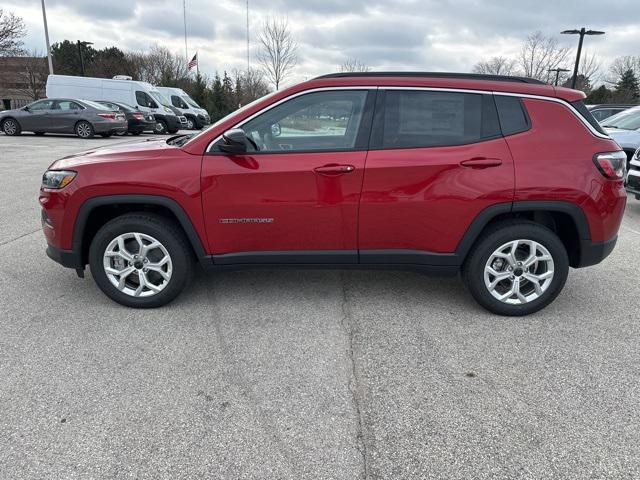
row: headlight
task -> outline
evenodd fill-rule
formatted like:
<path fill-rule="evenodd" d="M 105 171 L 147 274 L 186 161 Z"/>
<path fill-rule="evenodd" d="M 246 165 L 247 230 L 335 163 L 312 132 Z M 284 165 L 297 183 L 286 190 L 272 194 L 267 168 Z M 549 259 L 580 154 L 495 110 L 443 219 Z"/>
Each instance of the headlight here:
<path fill-rule="evenodd" d="M 170 109 L 166 107 L 164 108 L 165 112 L 172 114 L 173 114 L 173 111 Z"/>
<path fill-rule="evenodd" d="M 42 188 L 59 189 L 63 188 L 67 185 L 72 182 L 75 177 L 76 177 L 77 173 L 73 171 L 61 171 L 49 170 L 44 173 L 42 180 Z"/>

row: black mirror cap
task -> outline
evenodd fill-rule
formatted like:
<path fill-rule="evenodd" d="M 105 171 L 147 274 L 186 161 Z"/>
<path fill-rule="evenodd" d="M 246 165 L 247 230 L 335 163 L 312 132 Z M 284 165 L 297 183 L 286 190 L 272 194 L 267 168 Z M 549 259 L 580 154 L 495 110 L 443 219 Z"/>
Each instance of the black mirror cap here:
<path fill-rule="evenodd" d="M 245 132 L 241 129 L 238 128 L 234 129 L 228 130 L 222 134 L 222 141 L 219 145 L 220 150 L 227 153 L 238 154 L 246 153 L 248 149 L 247 147 L 248 141 Z"/>

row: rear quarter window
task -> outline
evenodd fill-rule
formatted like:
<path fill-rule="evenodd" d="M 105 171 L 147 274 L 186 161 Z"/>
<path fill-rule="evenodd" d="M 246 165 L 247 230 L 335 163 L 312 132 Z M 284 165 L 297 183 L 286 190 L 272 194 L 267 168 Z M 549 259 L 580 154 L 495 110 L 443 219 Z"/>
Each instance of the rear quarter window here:
<path fill-rule="evenodd" d="M 520 98 L 509 96 L 496 95 L 495 99 L 500 125 L 502 132 L 505 136 L 523 132 L 529 129 L 531 124 L 525 108 Z"/>
<path fill-rule="evenodd" d="M 597 131 L 602 134 L 606 134 L 602 127 L 587 108 L 582 100 L 571 102 L 571 104 L 588 123 Z"/>

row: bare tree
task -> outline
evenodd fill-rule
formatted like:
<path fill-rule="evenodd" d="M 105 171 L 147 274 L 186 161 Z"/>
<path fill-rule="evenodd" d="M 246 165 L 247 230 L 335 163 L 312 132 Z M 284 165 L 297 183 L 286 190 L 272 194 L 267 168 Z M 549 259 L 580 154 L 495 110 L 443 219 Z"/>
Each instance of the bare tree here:
<path fill-rule="evenodd" d="M 601 74 L 602 62 L 598 56 L 594 53 L 589 54 L 585 52 L 580 62 L 579 71 L 578 75 L 583 77 L 588 80 L 591 85 L 592 85 L 600 79 Z"/>
<path fill-rule="evenodd" d="M 636 77 L 640 77 L 640 56 L 621 56 L 615 58 L 612 62 L 609 69 L 609 74 L 605 81 L 608 83 L 614 84 L 629 70 L 633 71 Z"/>
<path fill-rule="evenodd" d="M 22 39 L 26 34 L 26 28 L 22 19 L 11 12 L 5 13 L 4 10 L 0 9 L 0 56 L 8 56 L 17 55 L 23 52 L 22 47 L 23 44 Z"/>
<path fill-rule="evenodd" d="M 186 63 L 184 57 L 175 54 L 165 47 L 155 45 L 147 52 L 129 52 L 125 54 L 126 62 L 130 69 L 129 74 L 137 80 L 145 81 L 155 85 L 168 86 L 179 86 L 189 81 L 189 71 Z"/>
<path fill-rule="evenodd" d="M 525 76 L 545 81 L 549 81 L 550 77 L 550 69 L 561 67 L 569 57 L 570 49 L 567 47 L 560 47 L 556 38 L 552 37 L 547 37 L 543 33 L 538 31 L 528 36 L 521 48 L 517 63 L 521 71 Z"/>
<path fill-rule="evenodd" d="M 249 103 L 269 93 L 270 92 L 270 88 L 261 71 L 257 69 L 250 69 L 247 71 L 234 71 L 233 74 L 236 80 L 236 103 L 241 106 Z"/>
<path fill-rule="evenodd" d="M 270 18 L 265 21 L 258 39 L 260 47 L 257 58 L 267 78 L 275 87 L 277 91 L 282 81 L 287 78 L 293 68 L 297 63 L 297 55 L 298 45 L 289 28 L 288 20 L 285 18 Z"/>
<path fill-rule="evenodd" d="M 23 66 L 21 71 L 17 73 L 18 83 L 24 85 L 16 89 L 22 95 L 29 97 L 32 101 L 44 97 L 45 90 L 48 73 L 48 69 L 46 59 L 41 52 L 33 51 L 24 56 L 22 64 Z"/>
<path fill-rule="evenodd" d="M 473 68 L 473 73 L 496 75 L 513 75 L 516 67 L 516 60 L 507 57 L 497 56 L 489 59 L 478 62 Z"/>
<path fill-rule="evenodd" d="M 349 73 L 352 72 L 370 72 L 371 68 L 356 58 L 348 58 L 344 63 L 340 65 L 339 70 L 341 72 Z"/>

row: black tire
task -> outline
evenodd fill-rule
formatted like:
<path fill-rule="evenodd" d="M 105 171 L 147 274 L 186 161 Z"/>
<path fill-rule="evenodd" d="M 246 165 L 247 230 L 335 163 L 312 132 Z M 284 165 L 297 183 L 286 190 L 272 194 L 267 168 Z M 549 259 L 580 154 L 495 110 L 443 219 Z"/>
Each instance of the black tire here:
<path fill-rule="evenodd" d="M 178 129 L 171 129 L 173 130 L 168 130 L 169 135 L 170 134 L 174 134 L 178 132 L 180 130 Z"/>
<path fill-rule="evenodd" d="M 74 129 L 77 136 L 84 139 L 88 139 L 93 138 L 95 132 L 93 127 L 91 123 L 87 121 L 82 120 L 77 122 Z"/>
<path fill-rule="evenodd" d="M 166 134 L 168 131 L 168 126 L 165 120 L 158 120 L 156 124 L 156 126 L 154 130 L 154 133 L 159 134 Z"/>
<path fill-rule="evenodd" d="M 8 118 L 3 121 L 1 126 L 4 133 L 9 136 L 13 136 L 20 135 L 22 130 L 20 125 L 18 121 L 12 118 Z"/>
<path fill-rule="evenodd" d="M 192 130 L 198 129 L 197 128 L 197 121 L 192 117 L 186 117 L 187 121 L 187 129 Z"/>
<path fill-rule="evenodd" d="M 35 132 L 33 133 L 37 136 L 44 136 L 45 134 L 45 132 Z"/>
<path fill-rule="evenodd" d="M 523 316 L 539 311 L 552 302 L 558 295 L 562 289 L 567 279 L 569 264 L 567 252 L 562 242 L 554 232 L 545 226 L 525 220 L 507 220 L 496 224 L 488 228 L 477 241 L 466 259 L 462 273 L 464 282 L 474 299 L 484 308 L 495 314 L 509 316 Z M 532 240 L 545 247 L 551 256 L 554 266 L 553 277 L 546 290 L 538 297 L 526 303 L 516 304 L 511 304 L 501 301 L 493 296 L 485 284 L 485 267 L 491 255 L 501 246 L 511 241 L 520 239 Z M 492 279 L 497 277 L 488 277 Z"/>
<path fill-rule="evenodd" d="M 106 223 L 96 234 L 91 243 L 89 253 L 89 262 L 92 275 L 99 288 L 111 299 L 127 307 L 142 308 L 153 308 L 163 306 L 177 297 L 190 282 L 194 272 L 194 260 L 191 248 L 181 228 L 171 221 L 158 215 L 145 213 L 130 213 L 116 218 Z M 121 234 L 136 232 L 151 236 L 162 244 L 171 258 L 172 268 L 171 277 L 164 289 L 154 295 L 146 297 L 135 297 L 123 292 L 113 285 L 107 276 L 103 263 L 103 256 L 110 243 Z"/>

